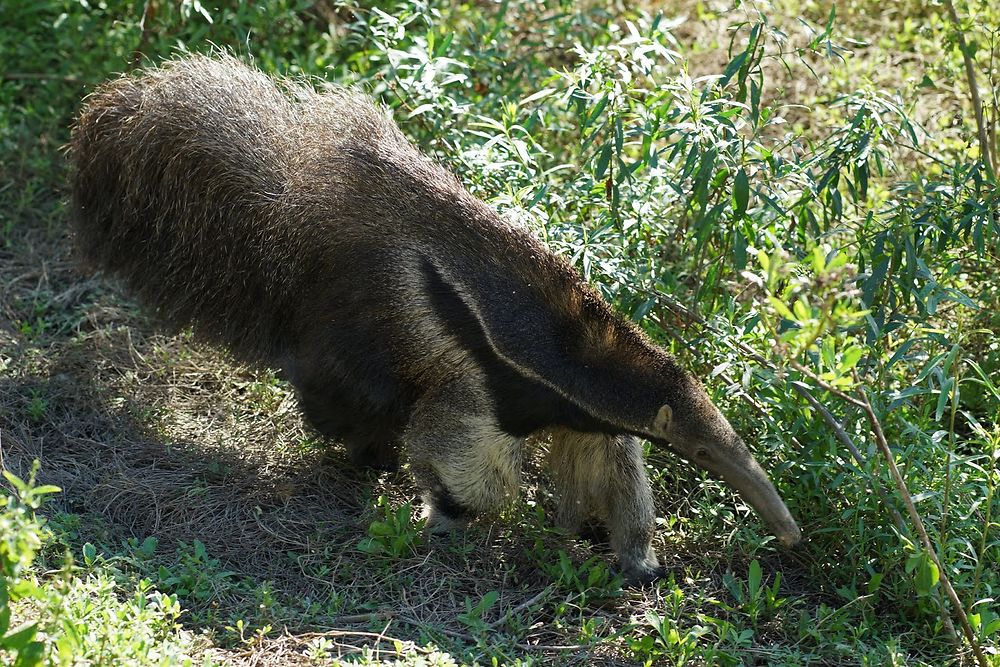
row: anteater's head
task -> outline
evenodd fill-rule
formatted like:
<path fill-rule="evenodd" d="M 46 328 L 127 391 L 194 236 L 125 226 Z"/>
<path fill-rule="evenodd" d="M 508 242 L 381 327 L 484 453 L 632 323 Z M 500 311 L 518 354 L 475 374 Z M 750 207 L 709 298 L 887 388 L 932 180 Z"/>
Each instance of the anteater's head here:
<path fill-rule="evenodd" d="M 652 426 L 654 439 L 666 441 L 676 453 L 728 483 L 757 511 L 783 546 L 792 547 L 801 540 L 801 532 L 772 483 L 728 421 L 715 406 L 699 383 L 686 377 L 683 390 L 660 408 Z"/>

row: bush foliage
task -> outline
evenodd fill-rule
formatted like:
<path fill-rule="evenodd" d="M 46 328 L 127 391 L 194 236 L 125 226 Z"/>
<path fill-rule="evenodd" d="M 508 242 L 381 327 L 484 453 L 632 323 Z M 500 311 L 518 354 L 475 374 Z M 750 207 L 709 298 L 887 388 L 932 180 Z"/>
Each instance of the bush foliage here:
<path fill-rule="evenodd" d="M 671 580 L 662 587 L 674 606 L 639 618 L 622 645 L 640 661 L 741 663 L 752 656 L 760 617 L 781 617 L 770 656 L 793 663 L 812 659 L 914 664 L 964 659 L 952 642 L 951 604 L 942 591 L 942 574 L 951 581 L 978 640 L 994 658 L 1000 642 L 1000 541 L 997 461 L 1000 456 L 999 190 L 990 162 L 996 151 L 1000 11 L 983 0 L 957 4 L 957 26 L 944 5 L 909 2 L 891 26 L 864 21 L 880 7 L 866 0 L 818 12 L 814 3 L 686 3 L 687 21 L 667 5 L 624 11 L 597 3 L 568 1 L 364 4 L 283 0 L 255 3 L 46 0 L 4 5 L 0 60 L 8 67 L 0 99 L 0 179 L 15 185 L 1 194 L 0 239 L 13 244 L 19 224 L 60 230 L 62 166 L 55 154 L 83 92 L 136 60 L 155 63 L 181 50 L 230 49 L 267 70 L 360 86 L 382 101 L 413 141 L 453 169 L 470 189 L 567 256 L 613 303 L 698 372 L 770 471 L 809 538 L 797 566 L 817 606 L 780 597 L 776 578 L 762 582 L 761 565 L 753 559 L 747 582 L 730 579 L 731 605 L 722 610 Z M 731 491 L 654 452 L 654 480 L 667 497 L 678 478 L 687 480 L 692 500 L 663 529 L 698 542 L 735 534 L 728 555 L 744 562 L 772 549 L 767 536 Z M 12 499 L 2 521 L 25 521 L 0 541 L 5 587 L 19 591 L 43 530 L 25 518 L 22 505 Z M 148 641 L 177 641 L 173 597 L 147 593 L 148 581 L 122 604 L 154 627 Z M 881 430 L 932 541 L 932 555 L 921 540 L 878 445 Z M 18 651 L 0 621 L 0 653 L 57 660 L 69 635 Z M 104 597 L 107 574 L 76 580 L 69 569 L 48 585 Z M 968 105 L 968 59 L 983 94 L 985 146 Z M 900 57 L 893 77 L 876 77 L 864 55 L 874 49 Z M 386 554 L 419 548 L 418 535 L 392 547 L 373 526 L 365 549 Z M 54 611 L 49 597 L 49 619 L 74 619 L 71 602 Z M 955 122 L 926 111 L 926 104 L 941 105 Z M 704 23 L 724 27 L 715 33 L 691 31 Z M 31 336 L 34 321 L 19 322 L 21 335 Z"/>

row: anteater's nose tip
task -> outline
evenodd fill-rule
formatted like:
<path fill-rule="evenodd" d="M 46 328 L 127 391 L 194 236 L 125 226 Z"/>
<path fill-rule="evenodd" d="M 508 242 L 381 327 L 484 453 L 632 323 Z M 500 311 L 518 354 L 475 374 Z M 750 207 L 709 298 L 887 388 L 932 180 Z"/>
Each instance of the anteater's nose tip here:
<path fill-rule="evenodd" d="M 785 549 L 791 549 L 800 543 L 802 538 L 800 529 L 796 526 L 793 526 L 777 536 L 779 542 Z"/>

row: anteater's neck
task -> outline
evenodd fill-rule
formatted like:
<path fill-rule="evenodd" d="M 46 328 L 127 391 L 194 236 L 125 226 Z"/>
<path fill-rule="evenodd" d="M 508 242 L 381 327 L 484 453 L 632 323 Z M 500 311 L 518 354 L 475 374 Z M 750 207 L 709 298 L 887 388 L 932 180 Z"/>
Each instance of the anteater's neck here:
<path fill-rule="evenodd" d="M 574 319 L 579 323 L 568 327 L 574 336 L 580 336 L 578 344 L 568 346 L 565 370 L 560 375 L 568 399 L 599 419 L 610 421 L 632 432 L 648 434 L 658 412 L 664 403 L 677 404 L 690 388 L 690 379 L 669 354 L 655 345 L 631 322 L 623 319 L 581 281 L 577 287 L 584 296 Z"/>

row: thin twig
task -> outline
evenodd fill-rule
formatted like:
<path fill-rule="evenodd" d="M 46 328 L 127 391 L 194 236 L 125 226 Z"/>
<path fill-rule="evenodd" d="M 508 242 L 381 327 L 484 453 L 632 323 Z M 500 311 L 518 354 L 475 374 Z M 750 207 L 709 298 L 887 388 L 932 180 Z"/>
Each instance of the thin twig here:
<path fill-rule="evenodd" d="M 61 81 L 67 83 L 81 83 L 82 79 L 73 75 L 63 75 L 48 73 L 22 72 L 12 72 L 2 74 L 2 79 L 6 81 L 27 80 L 50 80 Z"/>
<path fill-rule="evenodd" d="M 371 622 L 377 620 L 382 620 L 388 617 L 391 619 L 393 615 L 391 612 L 372 612 L 370 613 L 366 613 L 350 615 L 340 616 L 334 619 L 337 624 L 353 624 L 365 622 Z"/>
<path fill-rule="evenodd" d="M 522 611 L 531 607 L 544 599 L 552 593 L 554 589 L 554 585 L 550 585 L 528 600 L 510 609 L 502 616 L 498 619 L 486 625 L 486 627 L 491 629 L 495 628 Z"/>
<path fill-rule="evenodd" d="M 985 657 L 970 625 L 965 611 L 935 550 L 906 485 L 897 467 L 878 418 L 863 387 L 859 387 L 860 402 L 867 416 L 879 447 L 886 461 L 892 477 L 903 500 L 911 520 L 929 557 L 938 569 L 940 582 L 950 601 L 954 612 L 962 626 L 963 632 L 975 655 L 980 667 L 988 667 Z"/>
<path fill-rule="evenodd" d="M 793 381 L 790 386 L 801 396 L 822 416 L 824 420 L 833 431 L 835 436 L 848 450 L 862 471 L 866 471 L 864 458 L 844 428 L 834 417 L 827 408 L 814 397 L 803 384 L 797 381 Z M 906 533 L 905 524 L 902 517 L 890 503 L 884 488 L 868 473 L 870 486 L 879 496 L 883 506 L 887 508 L 891 514 L 898 530 L 902 533 Z"/>
<path fill-rule="evenodd" d="M 993 158 L 983 111 L 983 107 L 978 86 L 974 62 L 968 48 L 960 20 L 952 0 L 943 0 L 955 29 L 957 42 L 963 57 L 977 127 L 981 158 L 991 179 L 995 177 L 995 172 Z"/>
<path fill-rule="evenodd" d="M 155 0 L 146 0 L 144 4 L 142 13 L 139 24 L 140 32 L 140 37 L 137 45 L 130 58 L 129 64 L 130 68 L 138 67 L 141 63 L 148 48 L 151 32 L 151 27 L 156 11 Z"/>
<path fill-rule="evenodd" d="M 855 406 L 864 409 L 864 403 L 853 397 L 836 387 L 825 381 L 809 369 L 796 361 L 790 359 L 789 365 L 794 369 L 805 375 L 815 382 L 822 388 L 828 392 Z"/>

